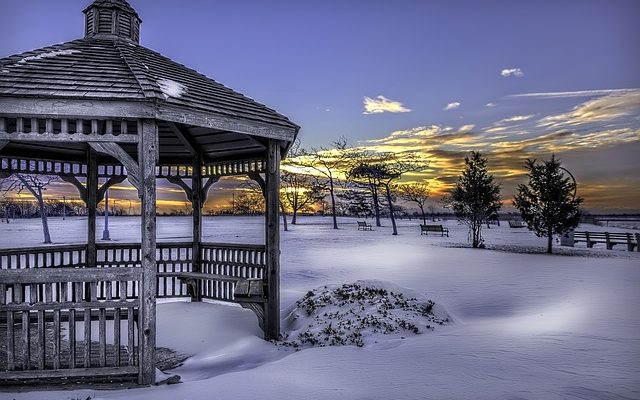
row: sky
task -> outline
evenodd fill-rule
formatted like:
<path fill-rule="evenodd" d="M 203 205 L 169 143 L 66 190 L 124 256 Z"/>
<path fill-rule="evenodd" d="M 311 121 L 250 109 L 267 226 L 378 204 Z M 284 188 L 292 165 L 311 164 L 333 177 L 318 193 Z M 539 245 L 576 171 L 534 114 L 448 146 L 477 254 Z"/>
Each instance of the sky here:
<path fill-rule="evenodd" d="M 417 151 L 431 162 L 427 170 L 408 179 L 429 181 L 436 200 L 459 176 L 465 154 L 472 150 L 482 151 L 489 159 L 489 169 L 503 185 L 503 197 L 509 201 L 517 184 L 526 182 L 522 165 L 527 157 L 543 159 L 555 153 L 575 176 L 587 208 L 605 211 L 640 211 L 640 57 L 640 2 L 635 0 L 487 1 L 269 0 L 206 1 L 129 0 L 142 19 L 141 43 L 281 112 L 302 127 L 300 137 L 303 148 L 327 146 L 343 135 L 352 146 L 379 151 Z M 83 8 L 91 2 L 82 0 L 0 0 L 0 57 L 75 39 L 83 35 Z M 159 194 L 160 200 L 183 203 L 183 194 L 163 182 Z M 127 198 L 132 190 L 115 190 L 114 196 Z M 214 202 L 229 196 L 222 190 L 212 196 Z"/>

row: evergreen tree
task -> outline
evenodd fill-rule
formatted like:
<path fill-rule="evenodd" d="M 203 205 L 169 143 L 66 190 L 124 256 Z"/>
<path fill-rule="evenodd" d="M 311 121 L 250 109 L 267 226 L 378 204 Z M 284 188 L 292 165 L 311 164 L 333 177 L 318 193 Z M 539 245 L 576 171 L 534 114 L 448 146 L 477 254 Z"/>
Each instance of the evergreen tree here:
<path fill-rule="evenodd" d="M 547 253 L 552 253 L 553 234 L 561 235 L 574 228 L 578 225 L 581 215 L 580 205 L 584 199 L 575 196 L 576 192 L 576 187 L 572 178 L 565 176 L 559 160 L 552 155 L 551 159 L 540 164 L 535 160 L 528 159 L 525 164 L 528 173 L 529 181 L 527 185 L 519 184 L 518 193 L 514 199 L 513 204 L 520 212 L 529 229 L 534 231 L 537 236 L 548 238 Z"/>
<path fill-rule="evenodd" d="M 486 166 L 487 160 L 478 152 L 472 152 L 470 157 L 465 157 L 465 169 L 454 187 L 444 199 L 445 208 L 451 208 L 459 219 L 468 225 L 473 248 L 484 247 L 481 233 L 483 221 L 496 216 L 501 207 L 500 190 L 500 185 L 494 182 L 494 176 L 489 174 Z"/>

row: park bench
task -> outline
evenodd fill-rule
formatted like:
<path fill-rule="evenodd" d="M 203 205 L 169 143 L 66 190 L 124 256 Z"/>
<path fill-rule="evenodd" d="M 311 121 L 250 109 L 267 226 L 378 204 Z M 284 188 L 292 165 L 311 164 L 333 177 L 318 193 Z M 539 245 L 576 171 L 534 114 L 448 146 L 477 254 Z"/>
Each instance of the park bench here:
<path fill-rule="evenodd" d="M 446 234 L 447 237 L 449 237 L 449 230 L 441 225 L 426 225 L 422 224 L 420 225 L 421 229 L 421 235 L 428 235 L 428 232 L 440 232 L 442 237 Z"/>
<path fill-rule="evenodd" d="M 182 282 L 187 285 L 188 293 L 192 298 L 197 297 L 198 289 L 198 282 L 214 281 L 227 282 L 235 282 L 235 287 L 233 293 L 234 300 L 242 307 L 253 311 L 257 315 L 260 327 L 264 330 L 264 320 L 265 306 L 267 302 L 265 295 L 265 282 L 260 278 L 244 278 L 206 273 L 183 271 L 176 271 L 174 272 L 158 272 L 157 277 L 176 277 Z"/>
<path fill-rule="evenodd" d="M 626 243 L 628 251 L 634 251 L 634 248 L 640 250 L 638 246 L 640 239 L 640 233 L 634 233 L 636 234 L 620 232 L 619 233 L 601 232 L 575 231 L 574 234 L 574 243 L 581 242 L 585 242 L 588 248 L 592 248 L 595 244 L 600 243 L 605 244 L 607 249 L 610 250 L 617 244 L 625 245 Z"/>
<path fill-rule="evenodd" d="M 251 301 L 265 301 L 264 296 L 264 284 L 261 278 L 242 278 L 225 275 L 207 273 L 184 271 L 173 271 L 169 272 L 158 272 L 157 277 L 176 277 L 188 287 L 189 295 L 194 295 L 197 291 L 197 281 L 204 281 L 235 282 L 234 297 L 237 301 L 246 301 L 247 298 Z"/>
<path fill-rule="evenodd" d="M 512 228 L 522 228 L 526 227 L 526 225 L 523 221 L 509 220 L 509 227 Z"/>
<path fill-rule="evenodd" d="M 365 221 L 357 221 L 358 226 L 358 230 L 366 231 L 370 231 L 372 230 L 372 226 Z"/>

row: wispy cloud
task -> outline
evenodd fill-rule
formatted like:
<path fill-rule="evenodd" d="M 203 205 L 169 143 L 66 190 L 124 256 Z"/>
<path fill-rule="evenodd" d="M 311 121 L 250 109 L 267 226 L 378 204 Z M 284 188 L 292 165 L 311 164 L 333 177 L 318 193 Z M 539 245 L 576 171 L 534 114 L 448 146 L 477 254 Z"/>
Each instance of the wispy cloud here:
<path fill-rule="evenodd" d="M 508 128 L 504 126 L 495 126 L 491 127 L 485 128 L 482 130 L 487 133 L 496 133 L 506 131 Z"/>
<path fill-rule="evenodd" d="M 411 110 L 398 101 L 391 100 L 379 94 L 376 98 L 364 97 L 364 110 L 363 114 L 376 114 L 388 112 L 393 113 L 399 113 L 410 112 Z"/>
<path fill-rule="evenodd" d="M 501 76 L 504 77 L 517 77 L 519 78 L 524 76 L 524 72 L 519 68 L 512 68 L 508 69 L 503 69 L 501 72 Z"/>
<path fill-rule="evenodd" d="M 460 127 L 458 130 L 459 133 L 467 133 L 472 131 L 475 127 L 475 125 L 473 124 L 468 124 Z"/>
<path fill-rule="evenodd" d="M 516 122 L 521 122 L 526 121 L 534 117 L 533 113 L 532 115 L 520 115 L 507 118 L 503 119 L 498 122 L 498 124 L 506 124 Z"/>
<path fill-rule="evenodd" d="M 528 93 L 511 95 L 507 97 L 516 98 L 528 97 L 535 98 L 560 98 L 583 97 L 587 97 L 600 96 L 614 94 L 623 94 L 633 92 L 640 92 L 640 88 L 628 88 L 626 89 L 611 89 L 589 90 L 576 91 L 556 92 L 550 92 Z"/>
<path fill-rule="evenodd" d="M 570 112 L 554 115 L 550 115 L 543 118 L 538 121 L 538 127 L 555 128 L 582 125 L 592 123 L 610 121 L 627 116 L 640 114 L 640 90 L 636 90 L 619 94 L 612 94 L 587 101 L 576 106 Z"/>
<path fill-rule="evenodd" d="M 457 102 L 452 102 L 447 104 L 447 105 L 443 110 L 447 111 L 456 109 L 460 107 L 461 103 L 456 101 Z"/>
<path fill-rule="evenodd" d="M 491 102 L 488 103 L 484 106 L 489 107 L 495 107 L 496 105 L 495 103 Z"/>

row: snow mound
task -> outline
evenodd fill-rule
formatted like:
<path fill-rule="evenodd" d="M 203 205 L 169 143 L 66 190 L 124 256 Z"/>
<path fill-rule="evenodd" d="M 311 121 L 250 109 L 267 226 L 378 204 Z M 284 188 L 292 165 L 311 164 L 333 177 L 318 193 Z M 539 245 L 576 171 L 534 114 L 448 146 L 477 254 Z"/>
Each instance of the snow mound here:
<path fill-rule="evenodd" d="M 361 347 L 381 341 L 398 338 L 403 339 L 408 335 L 417 335 L 450 322 L 450 317 L 443 308 L 418 293 L 391 283 L 382 281 L 358 281 L 351 284 L 325 286 L 310 291 L 293 306 L 286 320 L 287 333 L 283 335 L 282 345 L 296 348 L 350 345 Z"/>

